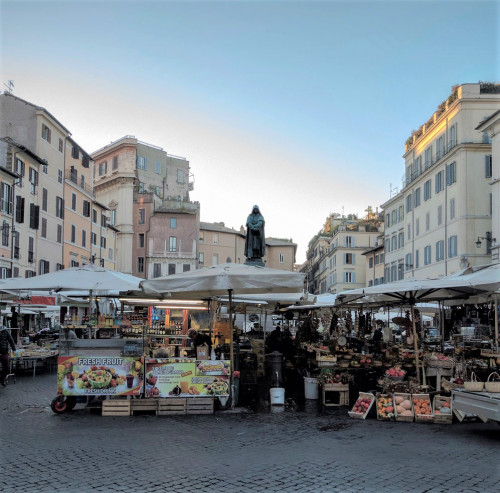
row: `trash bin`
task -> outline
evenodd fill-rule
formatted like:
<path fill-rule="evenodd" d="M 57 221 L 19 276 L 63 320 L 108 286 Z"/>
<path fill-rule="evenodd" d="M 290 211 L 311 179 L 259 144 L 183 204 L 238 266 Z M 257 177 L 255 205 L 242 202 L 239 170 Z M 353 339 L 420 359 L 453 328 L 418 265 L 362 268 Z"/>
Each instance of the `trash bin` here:
<path fill-rule="evenodd" d="M 304 377 L 304 389 L 305 399 L 316 400 L 319 398 L 318 380 L 315 378 Z"/>
<path fill-rule="evenodd" d="M 277 351 L 275 351 L 266 355 L 266 360 L 268 368 L 268 374 L 270 381 L 270 386 L 278 388 L 279 387 L 283 387 L 284 363 L 284 359 L 283 354 Z"/>

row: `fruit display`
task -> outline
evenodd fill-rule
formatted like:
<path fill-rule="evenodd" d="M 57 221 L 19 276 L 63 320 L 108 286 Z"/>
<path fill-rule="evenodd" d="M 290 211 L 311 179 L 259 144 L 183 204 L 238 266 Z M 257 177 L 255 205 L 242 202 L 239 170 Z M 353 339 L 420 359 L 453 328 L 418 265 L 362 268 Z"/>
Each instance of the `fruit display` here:
<path fill-rule="evenodd" d="M 385 371 L 385 375 L 392 380 L 400 381 L 404 379 L 406 375 L 406 371 L 402 370 L 399 366 L 394 366 Z"/>
<path fill-rule="evenodd" d="M 375 401 L 375 396 L 370 393 L 360 392 L 359 396 L 354 405 L 352 409 L 348 414 L 351 417 L 359 419 L 365 419 L 369 412 L 372 406 Z"/>
<path fill-rule="evenodd" d="M 434 422 L 439 423 L 451 424 L 453 420 L 452 405 L 450 397 L 440 396 L 436 396 L 433 403 L 434 415 Z"/>
<path fill-rule="evenodd" d="M 414 394 L 412 399 L 415 418 L 416 422 L 428 422 L 433 420 L 433 413 L 431 405 L 430 396 L 427 394 L 422 394 L 418 395 Z"/>
<path fill-rule="evenodd" d="M 379 394 L 377 397 L 377 402 L 376 406 L 377 414 L 377 420 L 395 420 L 395 413 L 394 404 L 392 396 L 385 394 Z"/>
<path fill-rule="evenodd" d="M 403 421 L 412 422 L 414 417 L 413 407 L 411 398 L 411 394 L 399 394 L 395 393 L 393 397 L 395 408 L 395 417 L 396 421 Z"/>

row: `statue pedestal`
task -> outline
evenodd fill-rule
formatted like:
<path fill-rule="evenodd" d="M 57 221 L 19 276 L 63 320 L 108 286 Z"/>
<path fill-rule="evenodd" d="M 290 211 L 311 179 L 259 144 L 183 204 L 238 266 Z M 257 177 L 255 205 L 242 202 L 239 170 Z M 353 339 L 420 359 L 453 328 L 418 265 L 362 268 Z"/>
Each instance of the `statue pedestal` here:
<path fill-rule="evenodd" d="M 263 262 L 261 258 L 250 258 L 252 259 L 247 258 L 247 259 L 244 263 L 244 265 L 254 266 L 265 267 L 265 263 Z"/>

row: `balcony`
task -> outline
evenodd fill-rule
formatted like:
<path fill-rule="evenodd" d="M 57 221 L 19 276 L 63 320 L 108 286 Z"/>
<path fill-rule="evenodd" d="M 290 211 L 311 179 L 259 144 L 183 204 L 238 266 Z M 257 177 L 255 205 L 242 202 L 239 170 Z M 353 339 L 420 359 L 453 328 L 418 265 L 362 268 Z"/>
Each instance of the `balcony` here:
<path fill-rule="evenodd" d="M 169 198 L 162 200 L 161 205 L 155 207 L 155 212 L 179 212 L 195 214 L 199 212 L 200 206 L 199 202 L 193 202 L 186 200 L 182 198 Z"/>
<path fill-rule="evenodd" d="M 78 179 L 78 174 L 76 169 L 70 169 L 65 172 L 65 180 L 71 182 L 72 184 L 88 194 L 92 197 L 95 198 L 93 187 L 92 187 L 83 181 L 83 174 L 80 178 L 80 182 Z"/>

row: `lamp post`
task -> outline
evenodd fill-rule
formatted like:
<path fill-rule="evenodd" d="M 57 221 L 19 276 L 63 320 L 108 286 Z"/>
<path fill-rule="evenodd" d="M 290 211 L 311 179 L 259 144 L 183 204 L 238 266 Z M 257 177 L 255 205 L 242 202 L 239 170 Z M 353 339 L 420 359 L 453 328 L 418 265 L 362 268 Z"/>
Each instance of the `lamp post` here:
<path fill-rule="evenodd" d="M 477 248 L 481 248 L 482 243 L 481 239 L 486 241 L 487 250 L 491 248 L 491 244 L 497 243 L 496 242 L 496 238 L 492 238 L 492 233 L 488 231 L 487 230 L 486 235 L 486 236 L 477 238 L 476 245 Z"/>

